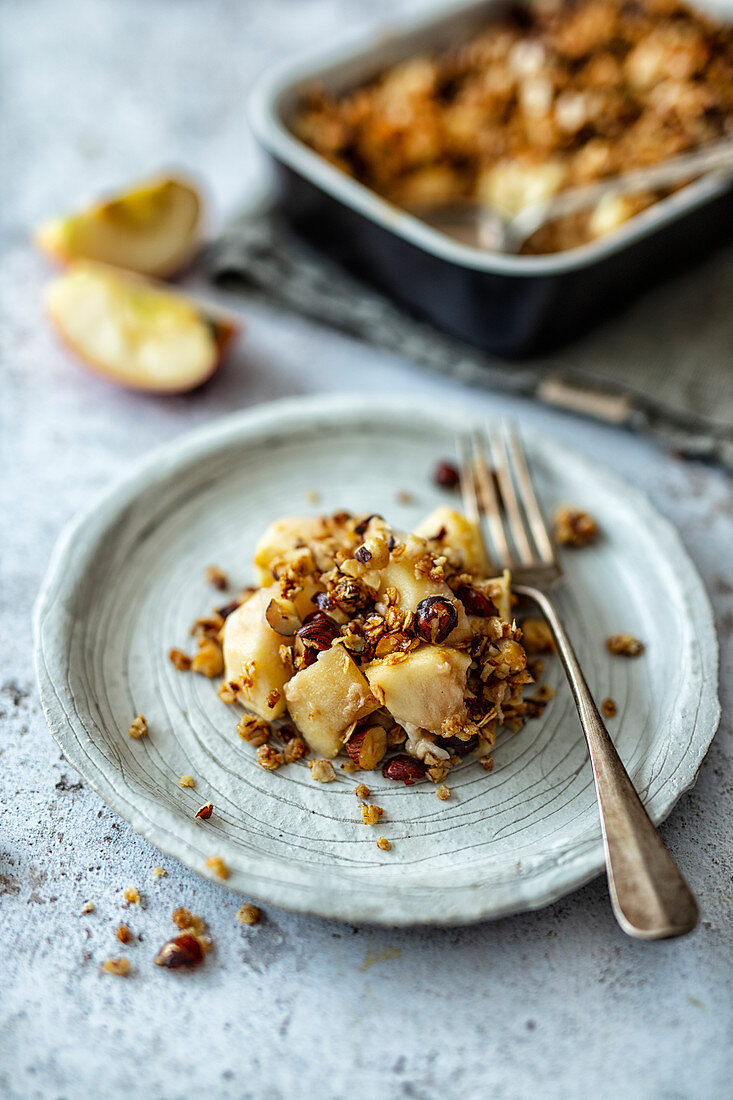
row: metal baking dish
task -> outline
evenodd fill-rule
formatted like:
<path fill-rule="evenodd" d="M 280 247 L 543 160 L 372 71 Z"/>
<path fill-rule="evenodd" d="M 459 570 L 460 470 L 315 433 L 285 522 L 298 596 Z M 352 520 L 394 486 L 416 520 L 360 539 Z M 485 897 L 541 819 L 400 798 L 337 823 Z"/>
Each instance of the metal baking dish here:
<path fill-rule="evenodd" d="M 297 230 L 343 264 L 412 311 L 450 333 L 498 355 L 517 358 L 545 351 L 565 343 L 660 279 L 685 268 L 715 246 L 733 237 L 733 184 L 718 177 L 701 179 L 645 210 L 609 236 L 570 251 L 542 256 L 497 255 L 457 243 L 396 207 L 327 162 L 293 135 L 289 128 L 302 86 L 317 81 L 336 93 L 351 88 L 413 54 L 466 39 L 502 6 L 501 0 L 487 0 L 441 14 L 403 21 L 390 32 L 350 41 L 278 65 L 261 77 L 250 98 L 250 118 L 256 136 L 274 163 L 282 207 Z"/>

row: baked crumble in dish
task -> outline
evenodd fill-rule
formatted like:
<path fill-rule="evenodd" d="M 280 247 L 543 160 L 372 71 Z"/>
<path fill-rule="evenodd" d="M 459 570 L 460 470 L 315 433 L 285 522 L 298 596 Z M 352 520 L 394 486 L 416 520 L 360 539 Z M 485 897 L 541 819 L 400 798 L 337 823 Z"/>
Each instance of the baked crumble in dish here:
<path fill-rule="evenodd" d="M 305 90 L 292 127 L 297 136 L 333 164 L 398 206 L 409 208 L 467 200 L 484 201 L 510 218 L 528 204 L 552 197 L 558 191 L 653 164 L 733 134 L 733 34 L 730 28 L 675 0 L 536 0 L 503 10 L 473 38 L 448 49 L 417 55 L 391 67 L 360 87 L 335 97 L 320 87 Z M 593 210 L 562 218 L 540 229 L 523 247 L 523 252 L 544 253 L 569 249 L 603 236 L 669 192 L 604 197 Z"/>
<path fill-rule="evenodd" d="M 237 703 L 246 709 L 236 728 L 257 750 L 259 763 L 268 770 L 316 753 L 311 770 L 341 755 L 344 772 L 381 768 L 383 776 L 411 784 L 425 776 L 438 785 L 461 759 L 472 754 L 488 772 L 492 768 L 490 753 L 499 725 L 515 731 L 542 707 L 541 701 L 522 700 L 524 685 L 533 682 L 519 630 L 513 619 L 509 573 L 491 577 L 478 531 L 461 513 L 441 505 L 407 537 L 394 532 L 380 515 L 359 516 L 344 512 L 322 517 L 286 517 L 271 523 L 257 546 L 254 564 L 257 585 L 195 625 L 201 653 L 220 649 L 220 661 L 205 661 L 204 675 L 224 675 L 218 694 L 225 703 Z M 327 775 L 313 774 L 321 782 L 334 778 L 330 763 Z"/>

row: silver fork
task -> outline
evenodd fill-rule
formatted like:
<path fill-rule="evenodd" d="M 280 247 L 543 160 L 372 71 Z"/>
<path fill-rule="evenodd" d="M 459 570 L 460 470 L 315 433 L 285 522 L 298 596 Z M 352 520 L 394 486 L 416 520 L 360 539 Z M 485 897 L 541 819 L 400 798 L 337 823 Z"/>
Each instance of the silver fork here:
<path fill-rule="evenodd" d="M 461 491 L 467 516 L 478 524 L 489 559 L 496 569 L 510 568 L 515 592 L 537 603 L 548 624 L 569 681 L 587 743 L 598 801 L 611 903 L 620 926 L 628 935 L 649 940 L 685 935 L 695 927 L 699 916 L 696 901 L 648 816 L 617 753 L 593 699 L 568 636 L 548 592 L 563 576 L 535 494 L 520 436 L 514 428 L 504 425 L 501 430 L 484 434 L 477 431 L 459 439 Z"/>

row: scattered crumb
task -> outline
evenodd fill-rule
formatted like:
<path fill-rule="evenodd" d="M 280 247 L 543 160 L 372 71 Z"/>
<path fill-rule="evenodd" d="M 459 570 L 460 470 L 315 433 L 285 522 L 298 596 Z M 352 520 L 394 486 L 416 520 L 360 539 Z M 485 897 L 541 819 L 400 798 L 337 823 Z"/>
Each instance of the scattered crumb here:
<path fill-rule="evenodd" d="M 479 762 L 482 768 L 488 772 L 492 771 L 494 766 L 493 757 L 488 755 L 481 758 Z"/>
<path fill-rule="evenodd" d="M 172 912 L 172 922 L 182 931 L 186 931 L 198 936 L 204 933 L 206 928 L 205 920 L 184 907 L 179 907 Z"/>
<path fill-rule="evenodd" d="M 180 649 L 174 647 L 169 652 L 169 659 L 178 671 L 186 671 L 190 669 L 191 665 L 191 658 Z"/>
<path fill-rule="evenodd" d="M 195 787 L 195 779 L 190 775 L 182 775 L 179 780 L 179 786 L 182 788 L 191 788 Z"/>
<path fill-rule="evenodd" d="M 208 820 L 212 816 L 213 810 L 213 803 L 208 803 L 199 807 L 194 816 L 198 819 Z"/>
<path fill-rule="evenodd" d="M 256 747 L 264 745 L 272 734 L 272 728 L 270 724 L 261 719 L 246 713 L 242 715 L 237 724 L 237 732 L 242 739 L 248 743 Z"/>
<path fill-rule="evenodd" d="M 585 511 L 568 506 L 563 506 L 557 510 L 554 520 L 554 536 L 557 543 L 564 546 L 581 547 L 595 540 L 598 535 L 598 525 L 591 515 Z"/>
<path fill-rule="evenodd" d="M 216 876 L 223 880 L 228 878 L 230 875 L 230 871 L 224 860 L 219 856 L 211 856 L 206 859 L 205 864 L 206 868 L 214 872 Z"/>
<path fill-rule="evenodd" d="M 124 944 L 129 943 L 132 937 L 129 927 L 125 924 L 120 924 L 117 929 L 116 932 L 117 939 Z"/>
<path fill-rule="evenodd" d="M 228 577 L 223 571 L 213 564 L 207 568 L 205 576 L 207 582 L 220 591 L 227 589 L 229 585 Z"/>
<path fill-rule="evenodd" d="M 236 911 L 236 919 L 240 922 L 247 925 L 254 925 L 260 922 L 262 915 L 261 910 L 256 906 L 249 903 L 245 903 Z"/>
<path fill-rule="evenodd" d="M 364 783 L 360 783 L 354 790 L 355 795 L 360 798 L 367 798 L 371 794 L 370 790 Z"/>
<path fill-rule="evenodd" d="M 362 818 L 362 822 L 366 825 L 371 826 L 377 823 L 382 817 L 384 812 L 382 808 L 376 805 L 361 805 L 360 810 Z"/>
<path fill-rule="evenodd" d="M 127 885 L 123 891 L 123 895 L 125 902 L 129 905 L 141 906 L 141 897 L 136 887 Z"/>
<path fill-rule="evenodd" d="M 102 965 L 102 970 L 117 976 L 126 976 L 130 973 L 131 965 L 128 958 L 109 958 Z"/>
<path fill-rule="evenodd" d="M 536 699 L 540 702 L 546 703 L 553 699 L 555 695 L 555 688 L 548 684 L 537 685 L 536 694 Z"/>
<path fill-rule="evenodd" d="M 204 946 L 204 939 L 196 936 L 188 932 L 184 932 L 165 943 L 153 960 L 155 965 L 170 969 L 186 968 L 190 969 L 200 965 L 203 961 L 205 951 L 210 948 Z"/>
<path fill-rule="evenodd" d="M 139 739 L 146 736 L 148 732 L 148 728 L 146 719 L 142 714 L 138 714 L 131 724 L 128 730 L 128 735 L 134 739 Z"/>
<path fill-rule="evenodd" d="M 399 504 L 407 505 L 413 502 L 413 495 L 409 491 L 405 490 L 399 490 L 396 495 L 396 499 Z"/>
<path fill-rule="evenodd" d="M 350 760 L 340 764 L 340 768 L 347 774 L 354 774 L 361 770 L 359 766 L 356 762 Z"/>
<path fill-rule="evenodd" d="M 217 692 L 218 696 L 225 704 L 229 705 L 234 703 L 242 689 L 241 684 L 236 680 L 222 682 Z"/>
<path fill-rule="evenodd" d="M 83 905 L 81 909 L 81 914 L 87 914 L 91 913 L 95 911 L 95 905 L 90 901 L 86 901 Z"/>
<path fill-rule="evenodd" d="M 311 490 L 306 493 L 306 499 L 308 503 L 317 504 L 321 499 L 321 493 L 316 490 Z"/>
<path fill-rule="evenodd" d="M 223 651 L 218 641 L 202 636 L 199 640 L 199 651 L 190 662 L 190 667 L 192 671 L 210 678 L 220 677 L 224 669 Z"/>
<path fill-rule="evenodd" d="M 449 787 L 443 783 L 438 785 L 435 792 L 438 799 L 443 800 L 448 800 L 451 793 Z"/>
<path fill-rule="evenodd" d="M 614 700 L 610 697 L 603 700 L 601 707 L 602 714 L 607 718 L 614 717 L 617 713 L 617 706 Z"/>
<path fill-rule="evenodd" d="M 257 755 L 257 763 L 266 770 L 275 770 L 286 762 L 283 754 L 268 744 L 263 744 L 258 748 Z"/>
<path fill-rule="evenodd" d="M 391 849 L 391 844 L 386 837 L 383 836 L 377 839 L 377 847 L 382 850 L 387 851 Z"/>
<path fill-rule="evenodd" d="M 607 640 L 606 644 L 607 648 L 611 653 L 628 657 L 634 657 L 640 655 L 644 650 L 644 644 L 628 632 L 623 632 L 618 634 L 610 636 Z"/>
<path fill-rule="evenodd" d="M 313 780 L 323 783 L 332 782 L 335 778 L 335 772 L 333 766 L 330 761 L 322 760 L 308 761 L 308 766 Z"/>
<path fill-rule="evenodd" d="M 548 625 L 544 619 L 528 618 L 521 623 L 522 636 L 521 641 L 523 646 L 528 654 L 536 654 L 553 652 L 556 648 L 552 634 Z"/>
<path fill-rule="evenodd" d="M 159 866 L 155 866 L 152 871 L 152 876 L 158 878 L 167 876 L 167 871 L 163 867 Z"/>

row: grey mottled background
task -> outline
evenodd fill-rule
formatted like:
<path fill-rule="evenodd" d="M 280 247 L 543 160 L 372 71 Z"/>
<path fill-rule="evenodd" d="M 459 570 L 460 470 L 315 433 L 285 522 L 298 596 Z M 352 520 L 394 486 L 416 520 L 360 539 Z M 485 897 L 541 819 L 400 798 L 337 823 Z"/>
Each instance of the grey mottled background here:
<path fill-rule="evenodd" d="M 701 899 L 700 930 L 684 941 L 644 946 L 624 938 L 610 915 L 602 880 L 546 910 L 465 930 L 409 933 L 345 927 L 270 909 L 262 926 L 248 930 L 233 920 L 239 899 L 166 859 L 166 879 L 150 878 L 160 856 L 111 813 L 60 758 L 39 710 L 32 671 L 30 609 L 55 539 L 66 521 L 135 458 L 155 445 L 227 411 L 286 394 L 369 389 L 374 394 L 415 389 L 440 401 L 453 387 L 384 352 L 377 352 L 247 297 L 216 295 L 244 318 L 246 334 L 230 365 L 200 394 L 165 400 L 124 393 L 87 374 L 56 344 L 42 317 L 41 295 L 50 271 L 28 246 L 28 230 L 38 219 L 92 192 L 170 163 L 197 170 L 211 187 L 213 228 L 262 182 L 262 167 L 247 129 L 243 105 L 252 78 L 270 59 L 358 21 L 384 19 L 396 5 L 382 0 L 282 0 L 234 3 L 221 0 L 5 0 L 0 9 L 3 171 L 2 232 L 2 547 L 0 794 L 0 1094 L 16 1097 L 309 1097 L 680 1098 L 716 1100 L 730 1094 L 731 865 L 730 861 L 733 584 L 731 483 L 717 470 L 687 465 L 641 439 L 510 398 L 477 398 L 612 466 L 646 491 L 675 524 L 703 574 L 716 609 L 723 648 L 724 722 L 694 790 L 683 798 L 662 831 Z M 200 971 L 169 974 L 151 965 L 155 948 L 170 934 L 170 910 L 182 902 L 207 918 L 217 946 Z M 135 969 L 127 980 L 99 974 L 98 963 L 115 951 L 114 928 L 124 918 L 143 939 L 126 949 Z M 124 912 L 121 891 L 132 882 L 147 896 L 147 909 Z M 86 899 L 95 901 L 95 914 L 79 915 Z"/>

